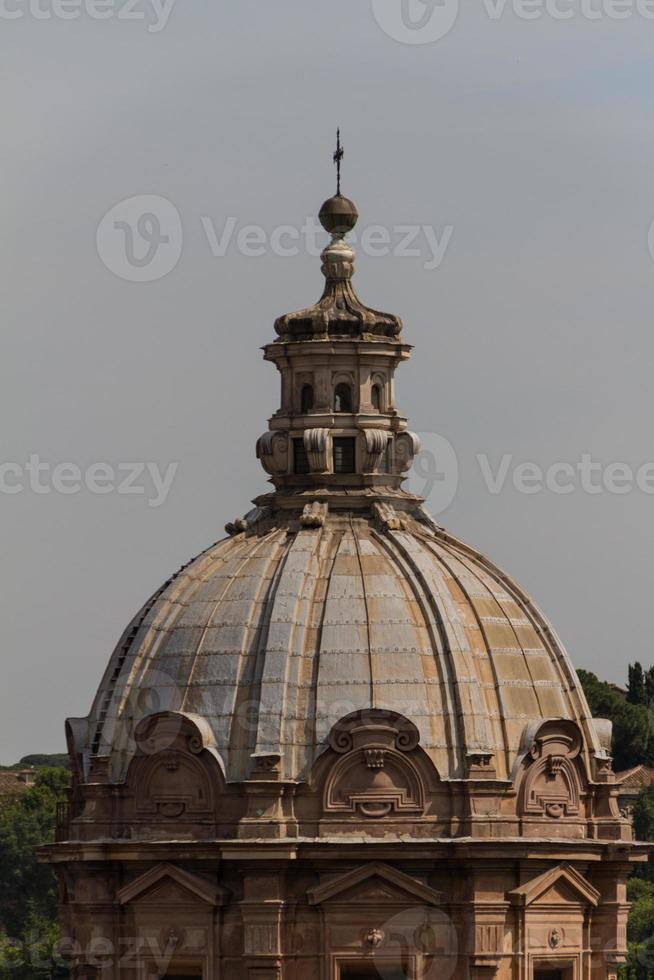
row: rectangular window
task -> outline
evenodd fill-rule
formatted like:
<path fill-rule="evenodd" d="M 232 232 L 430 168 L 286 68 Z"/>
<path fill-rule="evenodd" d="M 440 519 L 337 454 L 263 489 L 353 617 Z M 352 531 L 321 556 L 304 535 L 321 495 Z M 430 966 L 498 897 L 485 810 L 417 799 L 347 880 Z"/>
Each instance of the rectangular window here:
<path fill-rule="evenodd" d="M 301 438 L 297 438 L 293 440 L 293 444 L 294 474 L 305 475 L 310 473 L 309 463 L 307 453 L 304 444 L 304 440 Z"/>
<path fill-rule="evenodd" d="M 333 465 L 334 473 L 349 474 L 355 472 L 355 439 L 346 437 L 333 438 Z"/>

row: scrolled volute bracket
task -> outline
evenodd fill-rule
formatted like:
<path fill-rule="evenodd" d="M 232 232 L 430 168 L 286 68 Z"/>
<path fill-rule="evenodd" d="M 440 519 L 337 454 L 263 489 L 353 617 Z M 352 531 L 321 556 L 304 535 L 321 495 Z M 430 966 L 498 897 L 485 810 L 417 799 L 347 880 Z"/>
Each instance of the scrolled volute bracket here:
<path fill-rule="evenodd" d="M 395 459 L 399 473 L 404 473 L 408 472 L 413 464 L 416 455 L 420 452 L 421 444 L 419 437 L 414 433 L 406 431 L 401 433 L 396 437 L 395 444 Z"/>

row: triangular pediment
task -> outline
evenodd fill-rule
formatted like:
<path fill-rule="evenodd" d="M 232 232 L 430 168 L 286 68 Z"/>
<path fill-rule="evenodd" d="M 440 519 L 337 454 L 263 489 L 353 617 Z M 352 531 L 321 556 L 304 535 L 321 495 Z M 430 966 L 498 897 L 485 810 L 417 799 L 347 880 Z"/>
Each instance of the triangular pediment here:
<path fill-rule="evenodd" d="M 158 864 L 118 891 L 119 903 L 126 904 L 136 901 L 155 904 L 176 904 L 187 903 L 191 897 L 210 905 L 222 905 L 225 899 L 224 890 L 172 864 Z"/>
<path fill-rule="evenodd" d="M 174 906 L 204 903 L 198 896 L 170 879 L 166 879 L 148 889 L 134 900 L 141 906 Z"/>
<path fill-rule="evenodd" d="M 409 900 L 434 905 L 440 904 L 442 899 L 441 893 L 398 870 L 380 863 L 374 863 L 347 872 L 307 892 L 310 903 L 315 905 L 330 901 L 364 904 L 390 903 Z"/>
<path fill-rule="evenodd" d="M 570 865 L 559 865 L 508 893 L 508 899 L 515 905 L 526 907 L 536 904 L 556 904 L 560 905 L 581 904 L 598 906 L 600 894 L 589 881 Z"/>
<path fill-rule="evenodd" d="M 531 904 L 552 904 L 567 905 L 581 902 L 579 892 L 562 879 L 559 879 L 552 887 L 548 889 Z"/>
<path fill-rule="evenodd" d="M 396 901 L 398 897 L 398 889 L 385 884 L 379 879 L 370 882 L 363 886 L 354 886 L 339 893 L 335 898 L 341 902 L 356 902 L 362 904 L 371 904 Z"/>

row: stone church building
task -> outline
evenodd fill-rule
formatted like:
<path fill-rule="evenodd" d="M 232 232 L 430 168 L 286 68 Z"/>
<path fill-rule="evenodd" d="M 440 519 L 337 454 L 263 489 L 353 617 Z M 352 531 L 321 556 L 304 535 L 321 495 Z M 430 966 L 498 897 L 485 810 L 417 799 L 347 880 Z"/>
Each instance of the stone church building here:
<path fill-rule="evenodd" d="M 633 842 L 630 824 L 620 813 L 607 722 L 591 718 L 579 680 L 553 629 L 526 593 L 492 562 L 436 524 L 402 484 L 420 446 L 396 402 L 395 371 L 410 355 L 399 317 L 364 306 L 353 288 L 354 252 L 344 237 L 357 221 L 356 207 L 339 193 L 324 204 L 319 217 L 332 238 L 321 256 L 325 290 L 315 306 L 279 317 L 264 356 L 281 374 L 281 400 L 256 448 L 272 487 L 245 516 L 226 525 L 227 535 L 171 577 L 129 623 L 109 662 L 88 718 L 68 720 L 67 735 L 74 776 L 70 805 L 60 819 L 57 842 L 42 851 L 59 875 L 63 929 L 75 978 L 267 980 L 615 980 L 626 948 L 626 880 L 635 862 L 645 860 L 648 847 Z"/>

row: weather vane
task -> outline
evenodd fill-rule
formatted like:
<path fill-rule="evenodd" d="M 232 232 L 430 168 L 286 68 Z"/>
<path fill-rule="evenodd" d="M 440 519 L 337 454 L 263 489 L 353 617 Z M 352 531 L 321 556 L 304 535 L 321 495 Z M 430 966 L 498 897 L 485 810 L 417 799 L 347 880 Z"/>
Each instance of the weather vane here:
<path fill-rule="evenodd" d="M 333 161 L 336 165 L 337 169 L 337 196 L 340 196 L 341 163 L 344 155 L 344 151 L 340 141 L 340 129 L 337 129 L 337 143 L 336 150 L 333 155 Z"/>

